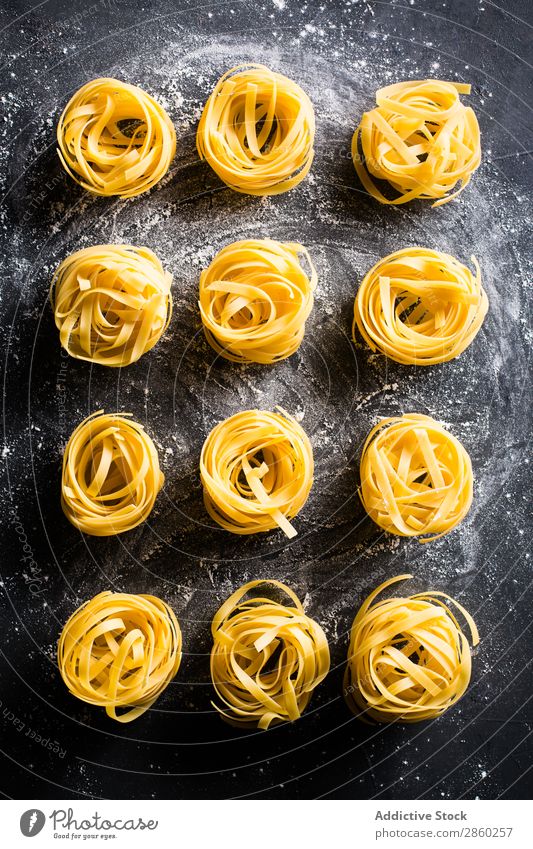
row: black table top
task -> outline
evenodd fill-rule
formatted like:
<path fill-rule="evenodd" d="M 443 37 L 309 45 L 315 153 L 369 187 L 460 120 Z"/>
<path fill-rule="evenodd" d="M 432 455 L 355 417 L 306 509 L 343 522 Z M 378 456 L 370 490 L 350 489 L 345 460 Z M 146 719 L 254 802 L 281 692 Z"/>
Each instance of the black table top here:
<path fill-rule="evenodd" d="M 147 798 L 236 797 L 259 798 L 526 798 L 532 760 L 529 658 L 531 615 L 528 508 L 529 360 L 527 253 L 531 113 L 528 106 L 530 6 L 525 0 L 497 4 L 488 0 L 367 0 L 264 0 L 125 2 L 121 0 L 6 2 L 0 13 L 4 74 L 1 169 L 6 182 L 0 233 L 5 256 L 0 308 L 5 358 L 2 515 L 6 532 L 2 561 L 1 721 L 4 795 L 19 798 Z M 481 632 L 470 689 L 458 706 L 436 721 L 411 726 L 367 727 L 351 716 L 341 696 L 350 621 L 366 594 L 382 580 L 408 570 L 415 575 L 410 592 L 432 587 L 452 594 L 475 616 Z M 213 710 L 209 673 L 210 621 L 221 601 L 243 581 L 263 576 L 285 580 L 305 600 L 307 612 L 322 623 L 332 647 L 332 670 L 298 723 L 264 732 L 239 732 L 225 725 Z M 361 190 L 349 156 L 351 134 L 361 113 L 373 105 L 376 88 L 403 79 L 429 77 L 472 82 L 470 98 L 482 126 L 483 164 L 462 197 L 438 210 L 419 202 L 406 207 L 381 207 Z M 412 243 L 448 251 L 467 264 L 474 253 L 481 265 L 491 310 L 474 344 L 455 362 L 426 369 L 402 367 L 350 342 L 352 302 L 363 273 L 381 256 Z M 172 604 L 184 631 L 184 658 L 178 676 L 150 712 L 126 727 L 69 696 L 55 666 L 55 646 L 62 624 L 78 604 L 104 589 L 154 593 Z M 259 60 L 297 80 L 311 96 L 317 116 L 316 159 L 310 176 L 292 192 L 268 200 L 241 196 L 224 187 L 196 153 L 193 140 L 201 108 L 218 77 L 233 64 Z M 198 275 L 222 245 L 251 235 L 303 242 L 309 249 L 320 273 L 315 305 L 301 349 L 290 359 L 273 367 L 242 367 L 217 359 L 203 338 L 196 304 Z M 62 258 L 81 247 L 108 241 L 151 246 L 174 276 L 174 313 L 169 331 L 153 351 L 125 371 L 92 367 L 62 354 L 47 297 L 52 272 Z M 314 444 L 316 479 L 309 501 L 295 522 L 300 534 L 290 543 L 279 533 L 240 538 L 226 533 L 205 518 L 198 472 L 199 450 L 208 431 L 221 418 L 250 407 L 270 409 L 277 403 L 298 416 Z M 475 472 L 475 499 L 466 521 L 450 535 L 426 545 L 385 535 L 367 518 L 357 496 L 358 462 L 364 436 L 379 417 L 409 411 L 428 413 L 446 424 L 470 452 Z M 144 87 L 164 104 L 176 126 L 179 147 L 170 174 L 156 190 L 129 201 L 95 198 L 84 192 L 63 172 L 55 151 L 55 128 L 61 109 L 77 87 L 97 76 L 115 76 Z M 117 538 L 85 538 L 63 518 L 59 498 L 61 455 L 71 431 L 86 415 L 100 408 L 132 412 L 156 441 L 167 483 L 148 522 Z"/>

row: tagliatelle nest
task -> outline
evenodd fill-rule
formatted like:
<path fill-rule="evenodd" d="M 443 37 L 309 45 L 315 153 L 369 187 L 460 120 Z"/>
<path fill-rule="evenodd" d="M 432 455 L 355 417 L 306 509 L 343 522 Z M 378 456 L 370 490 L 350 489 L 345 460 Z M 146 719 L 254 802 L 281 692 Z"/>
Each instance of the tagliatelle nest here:
<path fill-rule="evenodd" d="M 215 615 L 212 625 L 213 647 L 211 653 L 211 673 L 213 685 L 224 706 L 213 705 L 227 721 L 234 725 L 268 729 L 270 725 L 298 719 L 306 707 L 314 690 L 327 675 L 330 664 L 328 643 L 322 628 L 312 619 L 306 615 L 299 599 L 287 586 L 277 581 L 254 580 L 244 585 L 229 597 Z M 279 588 L 290 598 L 292 605 L 288 606 L 263 597 L 244 598 L 251 590 L 264 585 Z"/>
<path fill-rule="evenodd" d="M 308 96 L 295 82 L 263 65 L 250 63 L 232 68 L 220 78 L 205 105 L 197 130 L 196 145 L 201 159 L 205 159 L 223 182 L 236 191 L 253 195 L 271 195 L 288 191 L 300 183 L 312 165 L 315 128 L 314 110 Z"/>
<path fill-rule="evenodd" d="M 397 251 L 379 261 L 365 276 L 358 290 L 354 305 L 354 321 L 352 331 L 355 339 L 355 326 L 372 350 L 377 350 L 401 364 L 431 365 L 455 359 L 470 345 L 480 329 L 488 309 L 488 299 L 481 282 L 481 273 L 476 258 L 471 257 L 476 269 L 476 275 L 450 255 L 422 247 L 412 247 Z"/>
<path fill-rule="evenodd" d="M 123 723 L 131 722 L 149 709 L 177 673 L 181 660 L 182 637 L 178 621 L 171 608 L 164 602 L 154 596 L 107 592 L 101 593 L 78 608 L 65 624 L 58 643 L 58 665 L 62 678 L 72 694 L 82 701 L 105 708 L 109 717 Z M 125 713 L 117 713 L 117 709 L 126 709 Z"/>
<path fill-rule="evenodd" d="M 385 204 L 402 204 L 417 198 L 435 201 L 432 206 L 440 206 L 458 195 L 468 184 L 481 159 L 480 135 L 479 126 L 474 111 L 461 102 L 459 94 L 470 94 L 471 86 L 467 84 L 428 79 L 405 81 L 382 88 L 376 94 L 376 107 L 363 115 L 352 139 L 352 157 L 356 171 L 363 185 L 372 197 Z M 388 182 L 400 196 L 393 199 L 386 198 L 372 178 Z M 453 191 L 458 181 L 461 188 Z"/>
<path fill-rule="evenodd" d="M 473 494 L 473 481 L 471 461 L 462 444 L 439 423 L 425 415 L 410 413 L 402 416 L 384 419 L 371 430 L 364 445 L 360 465 L 360 497 L 365 509 L 374 522 L 388 532 L 403 536 L 426 536 L 419 542 L 430 542 L 449 532 L 459 524 L 466 515 L 471 505 Z"/>
<path fill-rule="evenodd" d="M 294 243 L 280 243 L 269 239 L 240 241 L 224 247 L 201 274 L 199 305 L 206 338 L 213 349 L 227 359 L 236 362 L 274 363 L 288 357 L 297 350 L 304 336 L 305 324 L 313 305 L 313 292 L 316 286 L 316 273 L 308 253 L 302 245 Z M 300 255 L 304 256 L 310 269 L 310 278 L 300 263 Z"/>
<path fill-rule="evenodd" d="M 149 248 L 110 244 L 94 246 L 80 250 L 65 259 L 56 270 L 51 286 L 50 297 L 62 345 L 72 357 L 112 367 L 123 367 L 135 362 L 155 345 L 167 328 L 172 314 L 172 301 L 170 291 L 172 276 L 164 270 L 158 257 Z"/>
<path fill-rule="evenodd" d="M 463 615 L 469 627 L 474 647 L 480 640 L 474 620 L 463 607 L 449 596 L 440 592 L 427 592 L 404 597 L 375 600 L 380 593 L 392 584 L 413 577 L 407 574 L 395 577 L 385 582 L 370 594 L 357 613 L 352 626 L 344 684 L 344 694 L 349 706 L 360 718 L 384 722 L 396 721 L 409 723 L 436 718 L 458 702 L 468 688 L 471 675 L 471 655 L 468 641 L 449 605 L 454 605 Z"/>
<path fill-rule="evenodd" d="M 147 518 L 153 508 L 157 495 L 164 483 L 164 475 L 160 470 L 157 452 L 153 442 L 141 425 L 124 417 L 129 414 L 105 414 L 99 411 L 86 418 L 73 432 L 64 451 L 61 490 L 62 508 L 69 521 L 84 533 L 99 536 L 107 536 L 122 533 L 133 529 Z"/>
<path fill-rule="evenodd" d="M 206 439 L 201 452 L 200 471 L 204 494 L 204 502 L 209 515 L 223 528 L 235 534 L 251 534 L 268 531 L 279 526 L 290 539 L 296 536 L 296 530 L 288 520 L 296 516 L 307 500 L 312 485 L 314 468 L 312 448 L 307 436 L 295 419 L 278 407 L 280 412 L 249 410 L 238 413 L 216 425 Z"/>
<path fill-rule="evenodd" d="M 61 115 L 57 128 L 58 154 L 68 174 L 85 189 L 97 195 L 129 197 L 137 195 L 150 189 L 167 173 L 176 150 L 176 136 L 172 122 L 163 107 L 152 97 L 139 87 L 111 78 L 100 78 L 87 83 L 74 94 Z"/>

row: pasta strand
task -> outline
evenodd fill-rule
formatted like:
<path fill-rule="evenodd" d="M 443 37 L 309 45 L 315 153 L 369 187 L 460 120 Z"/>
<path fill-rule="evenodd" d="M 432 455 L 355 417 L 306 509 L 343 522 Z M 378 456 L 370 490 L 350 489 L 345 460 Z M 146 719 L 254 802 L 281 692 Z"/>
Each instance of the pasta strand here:
<path fill-rule="evenodd" d="M 305 709 L 314 690 L 327 675 L 330 664 L 329 646 L 322 628 L 304 612 L 303 606 L 293 591 L 283 583 L 273 580 L 254 580 L 243 585 L 225 601 L 213 618 L 212 627 L 213 644 L 210 663 L 213 686 L 223 706 L 212 703 L 226 721 L 235 726 L 250 726 L 265 730 L 274 724 L 297 720 Z M 288 606 L 265 597 L 244 598 L 251 590 L 268 585 L 277 588 L 289 597 L 292 604 Z"/>
<path fill-rule="evenodd" d="M 472 616 L 456 601 L 443 592 L 429 592 L 377 601 L 377 597 L 392 584 L 414 577 L 408 573 L 387 580 L 371 593 L 360 608 L 352 624 L 344 684 L 344 696 L 351 710 L 362 720 L 410 723 L 436 718 L 458 702 L 467 690 L 471 675 L 471 655 L 468 641 L 449 605 L 456 607 L 467 622 L 474 647 L 479 643 L 479 635 Z"/>
<path fill-rule="evenodd" d="M 287 358 L 297 350 L 304 336 L 305 324 L 313 305 L 313 292 L 316 286 L 317 275 L 307 250 L 301 244 L 276 242 L 270 239 L 239 241 L 224 247 L 215 257 L 208 268 L 201 272 L 199 305 L 206 338 L 213 349 L 223 357 L 234 362 L 271 364 Z M 304 256 L 311 272 L 310 278 L 300 264 L 300 255 Z"/>
<path fill-rule="evenodd" d="M 99 78 L 89 82 L 77 91 L 66 106 L 60 118 L 57 129 L 58 154 L 67 173 L 86 190 L 94 194 L 108 196 L 133 197 L 150 189 L 167 173 L 176 150 L 176 136 L 172 122 L 163 107 L 152 97 L 139 87 L 111 78 Z"/>
<path fill-rule="evenodd" d="M 172 277 L 163 267 L 156 255 L 149 248 L 110 244 L 93 246 L 73 253 L 58 266 L 51 283 L 50 298 L 62 346 L 75 358 L 111 367 L 123 367 L 135 362 L 156 344 L 168 327 L 172 313 L 172 300 L 170 292 Z"/>
<path fill-rule="evenodd" d="M 359 493 L 363 506 L 372 520 L 387 532 L 402 536 L 417 536 L 422 543 L 435 540 L 454 529 L 469 512 L 473 495 L 473 478 L 470 458 L 462 444 L 439 423 L 430 417 L 422 414 L 409 413 L 399 417 L 385 418 L 370 431 L 364 445 L 360 465 L 361 486 Z"/>
<path fill-rule="evenodd" d="M 399 205 L 415 199 L 434 200 L 433 206 L 437 207 L 451 200 L 464 190 L 481 161 L 480 132 L 475 112 L 460 101 L 460 94 L 470 94 L 471 86 L 467 84 L 428 79 L 405 81 L 382 88 L 376 94 L 376 107 L 369 112 L 364 113 L 352 139 L 352 157 L 356 171 L 364 187 L 373 198 L 384 204 Z M 399 195 L 393 199 L 387 198 L 373 180 L 387 181 Z M 458 181 L 462 185 L 453 191 Z"/>
<path fill-rule="evenodd" d="M 428 366 L 455 359 L 468 347 L 480 330 L 488 309 L 488 298 L 482 286 L 480 269 L 476 259 L 472 255 L 472 261 L 476 269 L 476 276 L 456 259 L 448 254 L 421 247 L 410 247 L 395 252 L 379 261 L 365 276 L 356 295 L 352 333 L 354 340 L 356 327 L 365 341 L 373 351 L 379 351 L 399 363 L 410 365 Z"/>
<path fill-rule="evenodd" d="M 248 63 L 232 68 L 220 78 L 206 103 L 198 126 L 196 144 L 200 158 L 205 159 L 222 181 L 235 191 L 253 195 L 271 195 L 286 192 L 300 183 L 310 170 L 314 154 L 315 119 L 312 104 L 305 92 L 293 81 L 261 64 Z"/>
<path fill-rule="evenodd" d="M 182 653 L 182 638 L 179 623 L 172 609 L 158 597 L 105 591 L 86 602 L 73 613 L 64 626 L 58 643 L 57 656 L 60 673 L 71 694 L 88 704 L 105 707 L 108 717 L 122 723 L 132 722 L 150 708 L 176 674 L 180 666 Z M 117 714 L 117 710 L 127 709 Z"/>
<path fill-rule="evenodd" d="M 223 528 L 233 533 L 245 535 L 268 531 L 279 526 L 290 539 L 298 533 L 289 520 L 297 515 L 307 500 L 313 481 L 314 466 L 312 448 L 307 435 L 293 417 L 278 407 L 279 412 L 252 410 L 237 413 L 214 427 L 203 445 L 200 461 L 200 471 L 204 492 L 204 504 L 210 516 Z"/>
<path fill-rule="evenodd" d="M 160 470 L 157 452 L 151 439 L 141 425 L 124 417 L 131 414 L 107 414 L 100 410 L 85 419 L 73 432 L 66 447 L 63 458 L 61 493 L 62 508 L 69 521 L 82 532 L 97 536 L 107 536 L 123 533 L 133 529 L 147 518 L 164 483 L 164 475 Z"/>

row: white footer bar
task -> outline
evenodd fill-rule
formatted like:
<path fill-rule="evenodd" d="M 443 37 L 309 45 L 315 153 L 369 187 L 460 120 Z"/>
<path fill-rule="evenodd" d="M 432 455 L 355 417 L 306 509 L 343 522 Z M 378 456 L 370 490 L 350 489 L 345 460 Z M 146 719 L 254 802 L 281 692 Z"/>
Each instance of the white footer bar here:
<path fill-rule="evenodd" d="M 21 846 L 33 848 L 84 845 L 170 849 L 214 847 L 222 849 L 284 849 L 289 845 L 311 849 L 391 849 L 440 849 L 446 847 L 494 847 L 498 849 L 523 849 L 533 846 L 533 829 L 528 821 L 529 803 L 516 801 L 316 801 L 139 800 L 71 801 L 26 800 L 0 802 L 1 844 L 10 849 Z"/>

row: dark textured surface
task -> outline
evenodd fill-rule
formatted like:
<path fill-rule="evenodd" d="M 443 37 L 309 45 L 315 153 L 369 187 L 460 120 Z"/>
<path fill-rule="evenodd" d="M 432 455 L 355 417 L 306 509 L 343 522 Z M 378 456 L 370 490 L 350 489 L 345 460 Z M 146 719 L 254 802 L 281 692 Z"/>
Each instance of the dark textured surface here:
<path fill-rule="evenodd" d="M 5 88 L 1 132 L 6 192 L 1 209 L 5 263 L 0 293 L 5 365 L 2 517 L 6 531 L 2 560 L 1 720 L 4 794 L 16 797 L 312 797 L 465 798 L 526 797 L 531 776 L 529 655 L 531 615 L 528 504 L 528 370 L 531 351 L 526 297 L 530 131 L 527 2 L 450 2 L 260 2 L 74 2 L 4 3 L 0 15 Z M 340 694 L 350 621 L 367 592 L 383 579 L 408 570 L 416 574 L 409 591 L 431 587 L 452 593 L 472 612 L 482 631 L 470 689 L 459 706 L 437 721 L 410 727 L 365 727 L 351 717 Z M 261 733 L 242 733 L 227 727 L 212 709 L 208 662 L 210 619 L 222 599 L 244 580 L 269 576 L 288 581 L 328 632 L 333 668 L 298 724 Z M 469 81 L 483 136 L 483 166 L 460 199 L 436 211 L 423 204 L 383 209 L 360 191 L 348 153 L 354 124 L 381 84 L 425 75 Z M 358 279 L 381 256 L 413 242 L 448 251 L 467 263 L 473 251 L 481 263 L 492 308 L 474 345 L 457 361 L 427 370 L 397 366 L 350 342 L 351 309 Z M 105 588 L 159 594 L 173 606 L 183 626 L 185 654 L 180 673 L 153 710 L 129 726 L 120 726 L 68 695 L 55 667 L 55 645 L 62 623 L 78 604 Z M 295 78 L 311 95 L 317 114 L 316 160 L 310 178 L 287 195 L 264 200 L 238 196 L 222 186 L 195 154 L 194 133 L 202 104 L 222 71 L 242 60 L 260 60 Z M 202 338 L 196 305 L 197 275 L 222 244 L 251 235 L 303 241 L 316 261 L 320 277 L 315 306 L 301 350 L 288 361 L 270 368 L 240 367 L 216 359 Z M 67 252 L 107 240 L 147 244 L 174 275 L 174 314 L 169 332 L 153 351 L 125 371 L 97 368 L 62 356 L 46 295 L 52 270 Z M 276 402 L 297 415 L 313 441 L 317 477 L 308 503 L 295 522 L 300 534 L 290 544 L 278 533 L 240 539 L 209 525 L 203 509 L 196 462 L 204 437 L 217 420 L 249 406 L 271 408 Z M 446 423 L 471 454 L 476 477 L 474 506 L 460 529 L 429 546 L 384 536 L 365 516 L 355 492 L 361 442 L 377 417 L 406 411 L 428 412 Z M 54 129 L 63 104 L 86 80 L 106 74 L 137 83 L 163 101 L 177 128 L 178 150 L 170 175 L 152 193 L 127 202 L 90 198 L 63 174 L 55 152 Z M 86 414 L 100 408 L 133 412 L 156 440 L 167 482 L 148 523 L 113 540 L 82 537 L 62 516 L 59 501 L 60 459 L 68 435 Z"/>

